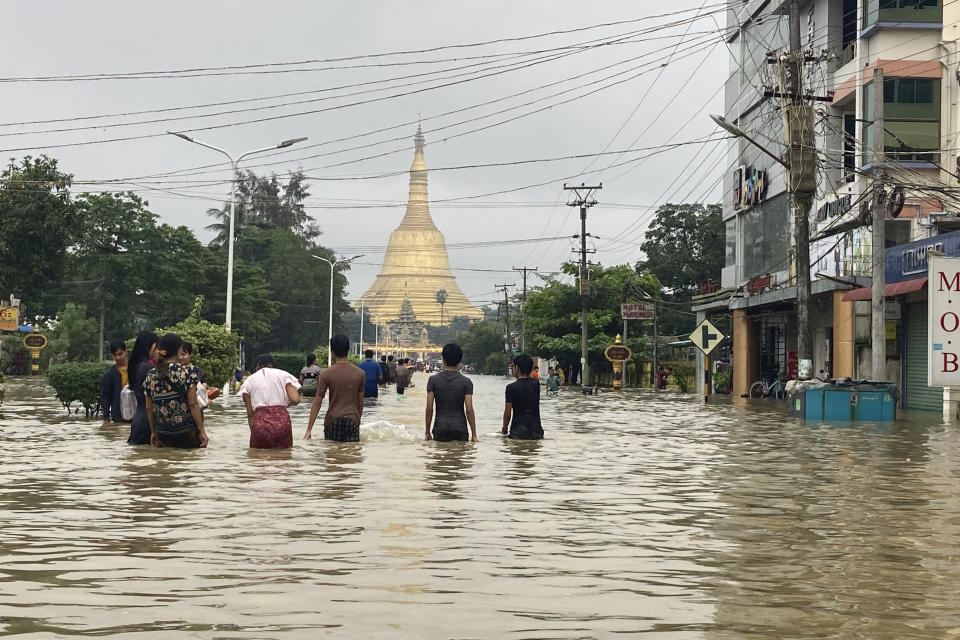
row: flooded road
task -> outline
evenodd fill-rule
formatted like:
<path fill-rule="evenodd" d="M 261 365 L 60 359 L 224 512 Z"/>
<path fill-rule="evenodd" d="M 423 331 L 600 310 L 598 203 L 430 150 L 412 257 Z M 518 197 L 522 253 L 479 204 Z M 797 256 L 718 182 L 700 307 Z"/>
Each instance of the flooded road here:
<path fill-rule="evenodd" d="M 541 400 L 546 440 L 516 443 L 498 437 L 505 378 L 474 377 L 479 444 L 422 442 L 425 376 L 418 373 L 406 400 L 386 396 L 365 413 L 361 444 L 301 441 L 309 406 L 294 408 L 295 449 L 284 452 L 251 451 L 241 403 L 213 407 L 207 414 L 209 449 L 189 452 L 125 445 L 128 427 L 68 416 L 41 381 L 8 380 L 6 400 L 0 408 L 0 509 L 0 634 L 39 638 L 82 636 L 145 638 L 596 638 L 603 637 L 710 638 L 939 638 L 960 636 L 960 430 L 940 425 L 939 415 L 918 413 L 893 425 L 813 425 L 787 417 L 773 404 L 699 406 L 693 396 L 639 392 L 583 397 L 570 392 Z"/>

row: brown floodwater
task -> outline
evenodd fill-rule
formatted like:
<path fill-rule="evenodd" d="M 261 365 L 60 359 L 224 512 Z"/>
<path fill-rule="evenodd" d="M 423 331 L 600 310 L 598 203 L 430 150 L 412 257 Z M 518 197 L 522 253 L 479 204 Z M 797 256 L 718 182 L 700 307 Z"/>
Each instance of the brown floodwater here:
<path fill-rule="evenodd" d="M 0 634 L 44 639 L 79 636 L 145 638 L 596 638 L 648 636 L 658 638 L 939 638 L 960 636 L 960 430 L 942 425 L 937 414 L 915 413 L 894 424 L 812 425 L 789 417 L 773 402 L 699 404 L 693 396 L 636 391 L 587 397 L 570 392 L 541 400 L 546 440 L 518 443 L 498 437 L 505 378 L 474 376 L 480 443 L 423 442 L 424 374 L 404 400 L 386 396 L 365 412 L 361 444 L 296 440 L 293 451 L 251 451 L 242 405 L 217 401 L 207 414 L 210 448 L 188 452 L 126 445 L 127 427 L 68 415 L 41 380 L 8 379 L 6 400 L 0 408 Z M 308 406 L 292 410 L 297 439 L 305 429 Z"/>

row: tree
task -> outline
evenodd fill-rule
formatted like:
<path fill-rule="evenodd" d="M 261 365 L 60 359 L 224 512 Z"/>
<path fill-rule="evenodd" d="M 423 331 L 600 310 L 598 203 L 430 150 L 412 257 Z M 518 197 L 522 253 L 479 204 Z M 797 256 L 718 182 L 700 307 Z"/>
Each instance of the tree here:
<path fill-rule="evenodd" d="M 89 316 L 86 307 L 69 302 L 64 307 L 57 315 L 56 325 L 53 330 L 47 346 L 42 352 L 42 356 L 49 359 L 52 363 L 75 362 L 97 360 L 99 353 L 99 331 L 98 322 Z"/>
<path fill-rule="evenodd" d="M 0 293 L 13 293 L 22 299 L 27 309 L 39 304 L 44 287 L 49 283 L 61 281 L 68 247 L 75 236 L 75 208 L 70 200 L 69 188 L 73 176 L 60 172 L 56 160 L 45 156 L 34 158 L 27 156 L 19 164 L 12 160 L 0 175 Z"/>
<path fill-rule="evenodd" d="M 482 373 L 487 373 L 485 366 L 489 354 L 504 353 L 504 329 L 500 324 L 481 322 L 474 324 L 465 332 L 460 335 L 459 341 L 464 353 L 463 363 L 474 367 Z"/>
<path fill-rule="evenodd" d="M 526 329 L 528 351 L 539 356 L 556 359 L 562 366 L 579 366 L 581 354 L 581 313 L 579 288 L 575 283 L 565 282 L 558 276 L 545 276 L 545 283 L 529 291 L 523 314 Z M 588 299 L 588 357 L 591 368 L 608 370 L 610 366 L 603 354 L 604 350 L 622 330 L 622 319 L 620 315 L 620 304 L 628 298 L 659 293 L 660 285 L 656 277 L 648 273 L 637 275 L 628 264 L 610 267 L 590 266 L 591 293 Z M 638 333 L 626 341 L 637 357 L 642 357 L 647 343 Z M 568 276 L 578 275 L 578 263 L 567 263 L 562 266 L 562 272 Z"/>
<path fill-rule="evenodd" d="M 166 329 L 159 330 L 158 333 L 174 332 L 180 335 L 183 339 L 191 342 L 194 348 L 193 363 L 204 371 L 209 382 L 214 385 L 218 385 L 232 378 L 238 358 L 237 347 L 237 335 L 228 330 L 221 324 L 214 324 L 202 318 L 203 297 L 199 296 L 195 300 L 190 315 L 180 322 Z"/>
<path fill-rule="evenodd" d="M 665 204 L 658 208 L 654 220 L 646 232 L 644 242 L 639 246 L 647 257 L 636 265 L 637 272 L 649 271 L 657 276 L 663 286 L 671 290 L 681 299 L 687 299 L 696 292 L 699 285 L 711 279 L 718 282 L 725 258 L 725 234 L 720 205 L 684 204 Z"/>
<path fill-rule="evenodd" d="M 435 297 L 436 301 L 441 307 L 441 325 L 444 325 L 443 318 L 444 310 L 444 306 L 447 300 L 447 293 L 445 289 L 441 289 L 436 292 Z"/>
<path fill-rule="evenodd" d="M 255 224 L 289 230 L 309 241 L 316 239 L 320 233 L 313 220 L 306 211 L 304 201 L 310 195 L 302 171 L 293 172 L 285 185 L 281 185 L 276 174 L 265 177 L 248 170 L 238 175 L 236 190 L 235 219 L 235 233 L 237 237 L 244 235 Z M 207 226 L 208 230 L 215 231 L 217 235 L 211 244 L 225 247 L 229 231 L 230 202 L 228 200 L 221 209 L 207 209 L 207 216 L 215 217 L 217 221 Z"/>

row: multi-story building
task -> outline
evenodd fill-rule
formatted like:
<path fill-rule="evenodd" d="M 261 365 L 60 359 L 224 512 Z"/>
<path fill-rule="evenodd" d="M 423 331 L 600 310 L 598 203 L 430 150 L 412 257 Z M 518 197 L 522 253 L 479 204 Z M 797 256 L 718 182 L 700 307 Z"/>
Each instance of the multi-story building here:
<path fill-rule="evenodd" d="M 903 278 L 887 287 L 887 368 L 880 372 L 871 371 L 869 287 L 871 268 L 871 231 L 864 223 L 869 221 L 875 178 L 882 169 L 882 185 L 892 202 L 899 186 L 905 195 L 903 210 L 885 221 L 886 247 L 924 239 L 955 223 L 957 206 L 944 187 L 956 186 L 960 161 L 957 129 L 960 69 L 960 7 L 944 9 L 943 0 L 813 0 L 800 3 L 800 43 L 806 57 L 802 84 L 806 102 L 813 106 L 818 163 L 816 197 L 809 211 L 811 279 L 810 323 L 815 371 L 831 376 L 893 380 L 901 385 L 908 406 L 940 407 L 936 390 L 926 389 L 924 277 Z M 730 140 L 723 201 L 727 251 L 721 284 L 731 295 L 698 308 L 705 315 L 724 308 L 733 314 L 734 394 L 745 395 L 753 381 L 795 375 L 797 335 L 794 242 L 794 204 L 785 167 L 742 137 Z M 781 103 L 784 86 L 780 55 L 789 48 L 789 1 L 743 0 L 729 10 L 727 40 L 730 53 L 730 72 L 725 95 L 725 117 L 775 156 L 785 157 Z M 883 71 L 883 154 L 874 156 L 874 68 Z M 914 350 L 911 338 L 922 325 L 925 334 Z M 923 386 L 918 376 L 923 355 Z"/>

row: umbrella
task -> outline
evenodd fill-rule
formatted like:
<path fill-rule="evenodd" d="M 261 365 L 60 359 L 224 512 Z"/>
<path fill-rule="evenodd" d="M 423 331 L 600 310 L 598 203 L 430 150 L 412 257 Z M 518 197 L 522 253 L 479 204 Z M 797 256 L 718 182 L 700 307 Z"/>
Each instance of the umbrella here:
<path fill-rule="evenodd" d="M 19 325 L 18 330 L 20 332 L 33 332 L 34 328 L 30 325 Z"/>

